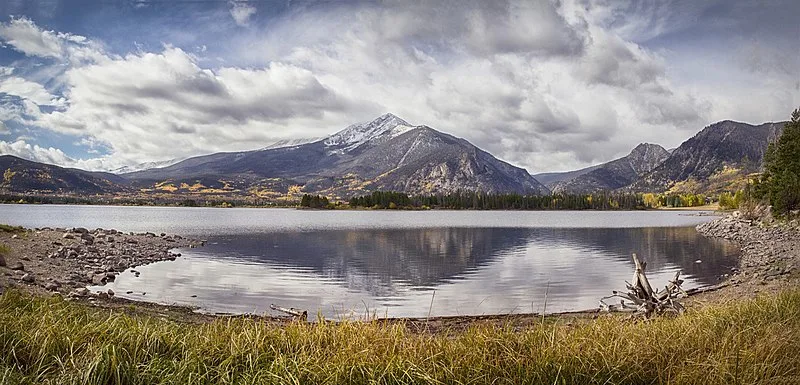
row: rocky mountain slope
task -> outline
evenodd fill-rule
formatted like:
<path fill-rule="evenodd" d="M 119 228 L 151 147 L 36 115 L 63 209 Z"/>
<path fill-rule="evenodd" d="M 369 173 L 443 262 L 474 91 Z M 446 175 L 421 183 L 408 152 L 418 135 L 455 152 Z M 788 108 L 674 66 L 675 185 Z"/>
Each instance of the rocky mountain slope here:
<path fill-rule="evenodd" d="M 582 194 L 614 190 L 627 186 L 635 182 L 642 176 L 654 169 L 670 156 L 669 152 L 658 144 L 641 143 L 626 156 L 601 165 L 589 172 L 579 176 L 571 180 L 555 183 L 552 188 L 554 192 L 561 193 Z"/>
<path fill-rule="evenodd" d="M 662 163 L 630 186 L 632 191 L 663 191 L 669 189 L 682 182 L 693 180 L 702 183 L 708 181 L 726 170 L 732 170 L 744 173 L 757 171 L 762 167 L 763 157 L 769 143 L 775 140 L 782 132 L 785 122 L 773 123 L 766 123 L 756 126 L 745 123 L 726 120 L 710 125 L 682 144 Z M 705 190 L 708 186 L 698 186 L 699 191 Z"/>
<path fill-rule="evenodd" d="M 554 172 L 534 174 L 533 176 L 540 182 L 552 190 L 555 186 L 561 182 L 565 182 L 570 181 L 580 176 L 590 172 L 602 166 L 602 164 L 600 164 L 577 170 L 564 172 Z"/>
<path fill-rule="evenodd" d="M 353 125 L 320 141 L 293 146 L 232 153 L 221 153 L 187 159 L 172 166 L 127 174 L 124 175 L 140 187 L 148 186 L 157 189 L 168 185 L 170 190 L 200 185 L 204 188 L 226 188 L 232 191 L 244 191 L 263 196 L 286 193 L 289 189 L 298 187 L 304 192 L 319 193 L 342 198 L 378 190 L 402 191 L 410 194 L 454 192 L 460 190 L 478 190 L 486 192 L 533 194 L 545 194 L 550 191 L 525 170 L 501 161 L 466 141 L 424 126 L 414 126 L 392 114 L 386 114 L 370 122 Z"/>
<path fill-rule="evenodd" d="M 96 172 L 90 172 L 82 170 L 62 167 L 30 161 L 9 155 L 1 155 L 0 160 L 0 168 L 3 172 L 3 178 L 0 182 L 0 191 L 31 194 L 41 193 L 43 194 L 64 193 L 91 194 L 116 193 L 128 190 L 127 181 L 123 178 L 110 173 Z"/>

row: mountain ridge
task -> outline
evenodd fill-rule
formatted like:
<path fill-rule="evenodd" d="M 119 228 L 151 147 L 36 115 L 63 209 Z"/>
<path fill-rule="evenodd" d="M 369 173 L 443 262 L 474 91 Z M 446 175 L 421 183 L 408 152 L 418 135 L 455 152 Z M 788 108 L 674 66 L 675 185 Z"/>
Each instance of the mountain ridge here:
<path fill-rule="evenodd" d="M 289 186 L 301 186 L 302 192 L 323 193 L 341 197 L 382 189 L 389 189 L 409 193 L 455 192 L 461 190 L 478 190 L 489 193 L 546 194 L 550 191 L 525 170 L 502 161 L 464 140 L 423 125 L 414 126 L 390 112 L 369 122 L 354 124 L 319 141 L 294 146 L 243 152 L 220 153 L 190 158 L 167 167 L 126 174 L 124 175 L 143 188 L 172 178 L 174 184 L 192 185 L 196 180 L 230 179 L 225 182 L 239 190 L 252 190 L 264 193 L 284 193 Z"/>
<path fill-rule="evenodd" d="M 677 147 L 665 161 L 630 186 L 628 190 L 639 192 L 670 189 L 680 182 L 690 180 L 706 181 L 728 168 L 739 170 L 743 172 L 756 172 L 761 168 L 767 147 L 782 133 L 785 122 L 769 122 L 756 125 L 728 120 L 724 120 L 707 126 Z"/>
<path fill-rule="evenodd" d="M 10 155 L 0 155 L 0 170 L 3 170 L 3 178 L 0 182 L 0 190 L 18 193 L 43 193 L 60 194 L 65 193 L 98 194 L 115 193 L 127 191 L 127 180 L 112 173 L 87 171 L 74 168 L 67 168 L 54 165 L 36 162 Z"/>
<path fill-rule="evenodd" d="M 670 156 L 669 152 L 660 145 L 647 143 L 639 143 L 628 155 L 600 165 L 595 169 L 567 181 L 559 182 L 553 185 L 552 190 L 558 193 L 583 194 L 620 189 L 636 182 L 639 178 L 659 165 Z"/>
<path fill-rule="evenodd" d="M 354 124 L 326 137 L 278 144 L 251 151 L 214 153 L 185 159 L 141 163 L 143 169 L 119 175 L 74 169 L 34 162 L 8 155 L 0 156 L 0 167 L 5 171 L 0 190 L 8 192 L 71 194 L 107 194 L 137 192 L 143 193 L 236 194 L 270 199 L 290 196 L 299 193 L 321 194 L 340 199 L 380 190 L 388 190 L 417 194 L 450 193 L 460 191 L 480 191 L 488 193 L 547 194 L 551 192 L 582 194 L 604 190 L 628 192 L 718 192 L 739 189 L 747 174 L 759 171 L 768 144 L 779 136 L 786 122 L 770 122 L 757 125 L 725 120 L 708 125 L 671 152 L 658 145 L 642 143 L 624 157 L 601 164 L 570 172 L 537 174 L 550 185 L 550 189 L 525 170 L 498 159 L 467 141 L 424 125 L 413 125 L 389 112 L 369 122 Z"/>

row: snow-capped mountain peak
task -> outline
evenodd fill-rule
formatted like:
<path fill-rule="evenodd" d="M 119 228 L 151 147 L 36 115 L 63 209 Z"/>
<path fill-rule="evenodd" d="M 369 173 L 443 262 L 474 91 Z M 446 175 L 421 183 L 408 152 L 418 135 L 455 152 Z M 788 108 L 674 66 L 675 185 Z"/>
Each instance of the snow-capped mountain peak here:
<path fill-rule="evenodd" d="M 328 137 L 323 144 L 331 148 L 331 153 L 345 153 L 353 150 L 367 143 L 379 140 L 387 140 L 406 132 L 414 128 L 407 122 L 391 113 L 387 113 L 370 122 L 355 124 L 348 127 Z"/>
<path fill-rule="evenodd" d="M 119 175 L 129 173 L 153 169 L 167 167 L 180 162 L 186 159 L 185 157 L 183 158 L 176 158 L 163 161 L 159 161 L 145 162 L 133 165 L 125 166 L 114 169 L 107 170 L 108 172 Z"/>

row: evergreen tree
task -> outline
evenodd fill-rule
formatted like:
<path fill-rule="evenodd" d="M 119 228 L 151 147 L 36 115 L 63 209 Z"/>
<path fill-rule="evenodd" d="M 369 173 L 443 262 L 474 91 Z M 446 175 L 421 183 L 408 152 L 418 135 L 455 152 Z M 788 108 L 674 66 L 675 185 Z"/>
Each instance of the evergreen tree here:
<path fill-rule="evenodd" d="M 765 156 L 765 173 L 763 177 L 764 190 L 776 216 L 781 217 L 789 216 L 793 210 L 800 210 L 800 107 L 792 113 L 791 120 L 786 124 L 783 132 L 778 140 L 770 145 Z"/>

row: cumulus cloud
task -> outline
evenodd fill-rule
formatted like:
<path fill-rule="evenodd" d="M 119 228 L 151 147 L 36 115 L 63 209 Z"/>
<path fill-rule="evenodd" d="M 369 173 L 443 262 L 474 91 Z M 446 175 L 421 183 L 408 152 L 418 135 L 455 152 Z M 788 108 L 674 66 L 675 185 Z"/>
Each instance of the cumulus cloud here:
<path fill-rule="evenodd" d="M 32 145 L 23 140 L 18 140 L 13 142 L 0 141 L 0 154 L 13 155 L 19 157 L 44 163 L 66 166 L 71 166 L 77 162 L 68 156 L 59 149 L 51 147 L 45 148 L 36 145 Z"/>
<path fill-rule="evenodd" d="M 69 156 L 60 149 L 52 147 L 43 147 L 35 144 L 31 144 L 24 138 L 19 138 L 14 141 L 6 141 L 0 140 L 0 155 L 11 155 L 38 162 L 65 167 L 77 168 L 85 170 L 98 171 L 111 170 L 122 166 L 125 162 L 121 159 L 117 159 L 107 156 L 84 159 L 76 159 Z"/>
<path fill-rule="evenodd" d="M 7 23 L 0 24 L 0 36 L 7 44 L 12 46 L 17 50 L 28 55 L 34 56 L 59 58 L 63 56 L 62 40 L 55 31 L 50 31 L 42 30 L 35 25 L 33 21 L 27 18 L 16 18 Z"/>
<path fill-rule="evenodd" d="M 230 15 L 234 20 L 237 25 L 242 26 L 248 26 L 250 19 L 257 11 L 254 6 L 243 1 L 229 1 L 230 11 Z"/>
<path fill-rule="evenodd" d="M 164 156 L 177 157 L 212 151 L 249 149 L 281 138 L 286 126 L 309 120 L 324 120 L 326 114 L 346 113 L 353 104 L 324 85 L 308 70 L 284 63 L 274 63 L 262 69 L 220 68 L 212 70 L 199 67 L 195 57 L 179 48 L 165 47 L 161 53 L 137 53 L 99 63 L 71 69 L 65 73 L 68 104 L 64 109 L 42 115 L 37 124 L 66 134 L 91 137 L 123 156 L 148 160 Z"/>
<path fill-rule="evenodd" d="M 33 102 L 39 105 L 47 105 L 57 103 L 56 98 L 47 91 L 41 84 L 24 79 L 20 77 L 10 76 L 12 77 L 0 78 L 0 93 L 4 93 L 11 95 L 18 96 Z"/>
<path fill-rule="evenodd" d="M 7 23 L 0 23 L 0 38 L 5 44 L 26 55 L 36 57 L 46 58 L 69 62 L 76 64 L 101 60 L 105 58 L 102 45 L 83 36 L 43 29 L 38 26 L 29 18 L 23 17 L 19 18 L 13 18 Z"/>

